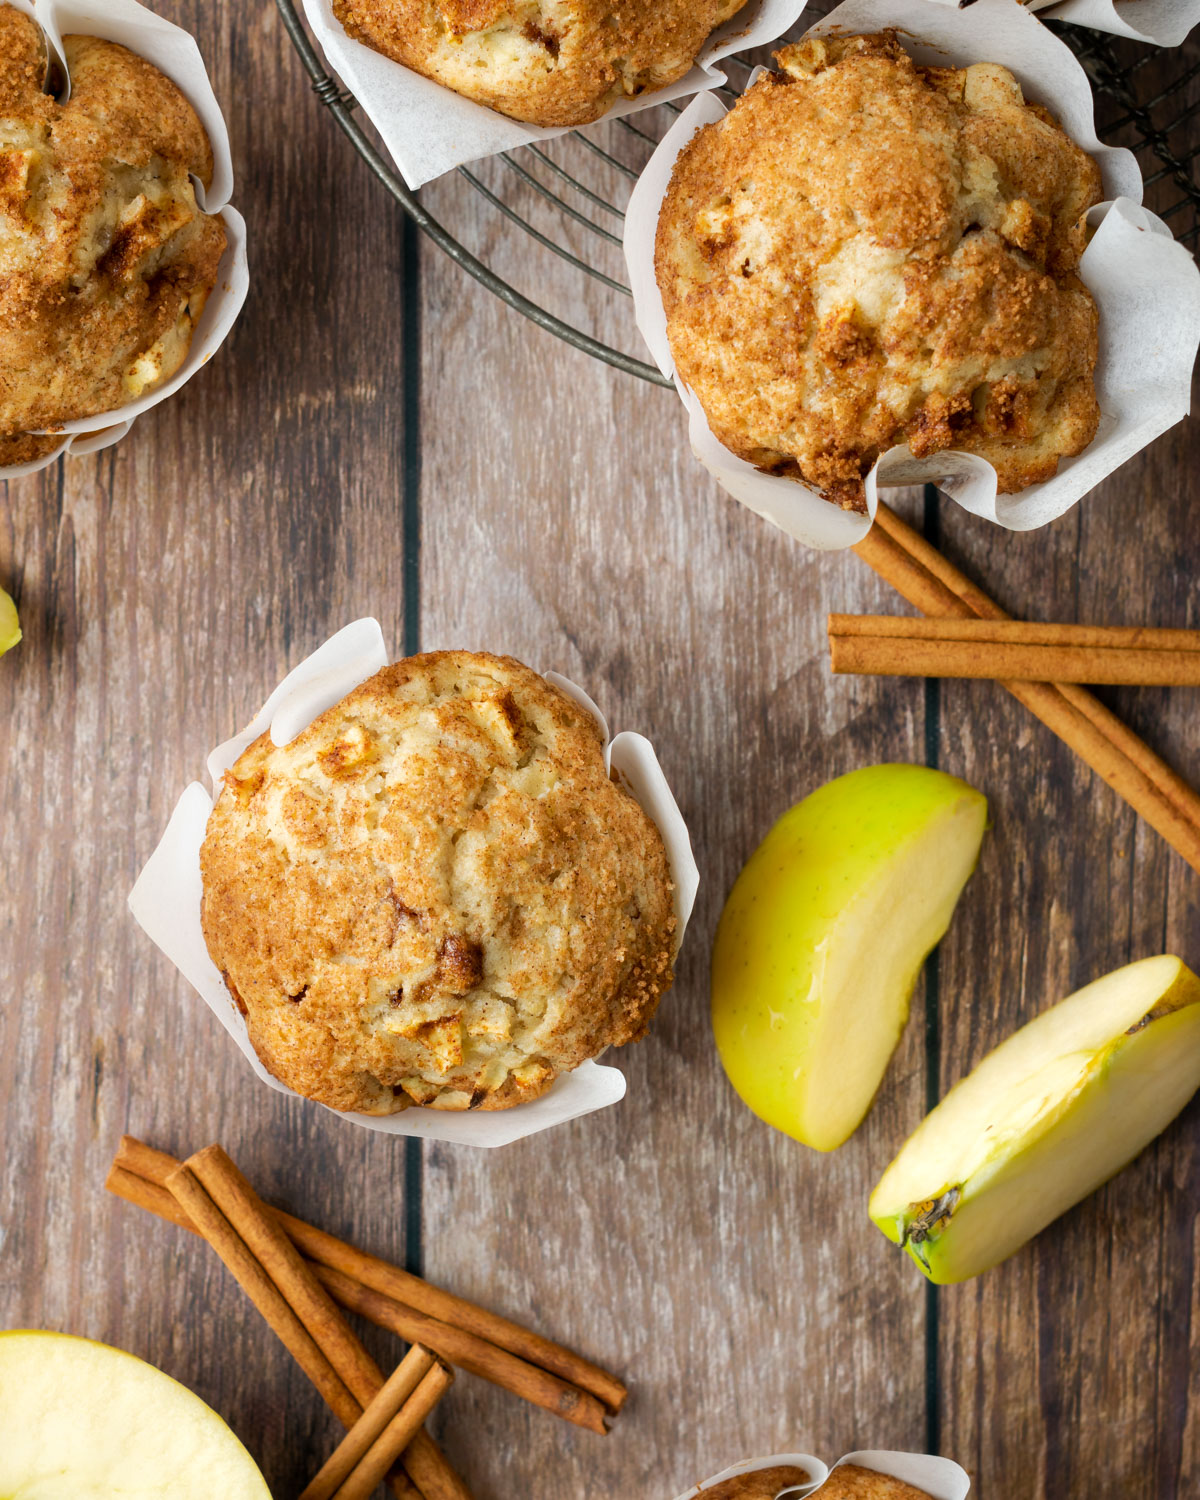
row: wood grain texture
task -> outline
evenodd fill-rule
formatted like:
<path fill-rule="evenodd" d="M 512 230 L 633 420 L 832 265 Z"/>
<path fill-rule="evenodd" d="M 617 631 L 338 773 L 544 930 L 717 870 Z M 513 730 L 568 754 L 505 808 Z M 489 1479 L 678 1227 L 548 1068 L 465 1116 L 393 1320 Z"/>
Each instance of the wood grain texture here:
<path fill-rule="evenodd" d="M 646 1042 L 608 1058 L 628 1076 L 629 1094 L 620 1106 L 488 1157 L 434 1144 L 426 1153 L 424 1254 L 430 1276 L 538 1324 L 622 1372 L 632 1388 L 629 1403 L 607 1440 L 573 1434 L 465 1381 L 445 1407 L 443 1436 L 480 1500 L 506 1495 L 667 1498 L 738 1457 L 793 1447 L 836 1456 L 863 1439 L 897 1447 L 924 1447 L 924 1291 L 864 1218 L 865 1197 L 906 1121 L 917 1118 L 925 1092 L 920 1008 L 869 1124 L 835 1157 L 821 1158 L 756 1121 L 725 1084 L 708 1031 L 707 958 L 716 917 L 739 866 L 779 812 L 827 778 L 870 760 L 922 758 L 922 692 L 872 681 L 829 691 L 823 632 L 827 607 L 891 607 L 879 582 L 850 559 L 817 557 L 737 508 L 693 463 L 677 399 L 615 375 L 521 323 L 432 254 L 422 256 L 422 645 L 486 647 L 571 676 L 596 698 L 614 727 L 640 730 L 654 741 L 692 832 L 704 882 L 676 981 Z M 514 280 L 527 270 L 521 241 L 492 245 L 492 264 Z M 461 210 L 461 194 L 450 184 L 426 195 L 435 212 Z M 618 339 L 597 306 L 598 327 Z M 473 380 L 460 379 L 468 349 Z"/>
<path fill-rule="evenodd" d="M 1192 1315 L 1200 1177 L 1200 1110 L 1195 1103 L 1132 1167 L 1042 1235 L 1030 1249 L 971 1286 L 946 1289 L 939 1298 L 945 1446 L 976 1471 L 983 1494 L 1187 1496 L 1200 1484 L 1195 1432 L 1187 1424 L 1200 1396 L 1200 1326 Z M 994 823 L 978 876 L 992 894 L 988 909 L 966 907 L 941 949 L 942 1087 L 947 1088 L 1011 1031 L 1064 994 L 1122 964 L 1158 951 L 1178 952 L 1194 965 L 1200 950 L 1198 879 L 1130 810 L 1002 692 L 982 684 L 943 684 L 943 757 L 990 795 Z M 1200 550 L 1188 518 L 1200 497 L 1186 457 L 1194 442 L 1187 423 L 1162 439 L 1046 533 L 1007 538 L 1003 549 L 990 547 L 984 524 L 944 505 L 946 548 L 958 564 L 974 571 L 1005 607 L 1027 618 L 1069 617 L 1101 623 L 1189 626 L 1194 620 Z M 1200 775 L 1195 710 L 1184 693 L 1126 689 L 1100 693 L 1195 786 Z M 1128 548 L 1132 516 L 1142 546 Z"/>
<path fill-rule="evenodd" d="M 298 1492 L 333 1447 L 338 1428 L 204 1245 L 102 1194 L 103 1172 L 124 1128 L 182 1155 L 220 1138 L 263 1195 L 392 1260 L 423 1254 L 429 1276 L 577 1347 L 629 1377 L 630 1404 L 606 1439 L 573 1429 L 464 1374 L 431 1425 L 480 1500 L 663 1500 L 736 1457 L 795 1445 L 832 1456 L 858 1444 L 924 1448 L 927 1432 L 973 1470 L 983 1500 L 1185 1500 L 1200 1490 L 1200 1111 L 1194 1106 L 1134 1167 L 997 1273 L 939 1295 L 932 1327 L 924 1283 L 866 1221 L 866 1193 L 926 1103 L 1044 1003 L 1124 960 L 1169 947 L 1198 962 L 1197 879 L 1053 738 L 992 685 L 830 680 L 822 635 L 827 610 L 890 612 L 899 606 L 855 558 L 811 555 L 726 499 L 691 460 L 677 402 L 590 362 L 504 309 L 429 247 L 419 254 L 419 327 L 403 324 L 404 239 L 398 218 L 312 97 L 270 4 L 154 0 L 198 34 L 233 130 L 239 206 L 250 220 L 253 294 L 233 338 L 202 374 L 109 454 L 57 468 L 0 494 L 0 579 L 18 594 L 27 638 L 0 666 L 0 978 L 8 999 L 0 1015 L 0 1325 L 58 1327 L 119 1343 L 180 1377 L 227 1416 L 281 1496 Z M 213 1019 L 126 917 L 124 897 L 183 786 L 293 662 L 345 621 L 372 612 L 399 653 L 406 606 L 418 611 L 422 646 L 482 646 L 571 674 L 594 694 L 614 723 L 651 736 L 691 826 L 705 882 L 676 983 L 648 1040 L 611 1058 L 630 1080 L 621 1106 L 495 1154 L 437 1145 L 425 1151 L 422 1246 L 405 1244 L 405 1147 L 258 1088 Z M 927 757 L 986 790 L 995 822 L 936 969 L 941 1079 L 927 1080 L 923 996 L 868 1123 L 836 1156 L 819 1157 L 755 1121 L 725 1085 L 708 1035 L 707 953 L 722 900 L 742 862 L 779 812 L 824 780 L 868 761 Z M 1033 618 L 1197 626 L 1194 428 L 1181 426 L 1055 527 L 1017 538 L 941 505 L 946 548 L 1010 609 Z M 637 353 L 626 304 L 538 253 L 454 180 L 425 195 L 503 273 Z M 1105 694 L 1194 783 L 1200 751 L 1187 695 L 1148 690 Z M 403 494 L 407 464 L 421 463 L 419 599 L 404 594 Z M 404 426 L 405 338 L 421 357 L 419 449 Z M 396 1364 L 398 1341 L 363 1331 L 381 1366 Z M 927 1405 L 926 1337 L 935 1338 L 937 1389 Z"/>
<path fill-rule="evenodd" d="M 339 1430 L 207 1247 L 102 1193 L 107 1162 L 126 1127 L 182 1155 L 220 1138 L 262 1191 L 390 1257 L 403 1257 L 402 1149 L 259 1087 L 212 1017 L 128 918 L 124 898 L 184 785 L 203 774 L 206 751 L 244 722 L 287 667 L 348 619 L 373 611 L 394 640 L 402 625 L 400 227 L 347 155 L 305 82 L 271 6 L 164 0 L 156 8 L 197 32 L 233 133 L 238 205 L 249 220 L 253 290 L 232 339 L 180 394 L 143 417 L 128 440 L 97 458 L 66 463 L 0 492 L 0 578 L 18 596 L 26 639 L 0 663 L 0 797 L 5 829 L 0 873 L 0 1108 L 4 1163 L 0 1184 L 0 1326 L 48 1326 L 106 1339 L 154 1361 L 215 1405 L 260 1458 L 276 1494 L 296 1494 L 335 1444 Z M 371 1345 L 390 1368 L 401 1346 L 384 1338 Z"/>

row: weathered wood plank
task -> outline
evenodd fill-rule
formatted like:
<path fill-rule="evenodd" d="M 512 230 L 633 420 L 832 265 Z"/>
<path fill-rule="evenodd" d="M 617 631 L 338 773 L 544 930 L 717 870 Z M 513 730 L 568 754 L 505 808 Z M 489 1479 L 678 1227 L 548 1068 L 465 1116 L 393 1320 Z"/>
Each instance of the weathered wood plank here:
<path fill-rule="evenodd" d="M 56 1327 L 115 1342 L 162 1365 L 219 1408 L 260 1459 L 276 1494 L 297 1493 L 330 1447 L 337 1428 L 207 1248 L 103 1194 L 102 1177 L 125 1128 L 181 1152 L 220 1137 L 263 1189 L 388 1254 L 403 1256 L 402 1149 L 260 1088 L 207 1012 L 127 917 L 124 897 L 184 784 L 202 774 L 205 751 L 244 721 L 285 668 L 349 618 L 374 611 L 395 640 L 402 625 L 400 227 L 316 103 L 271 7 L 161 0 L 159 11 L 196 29 L 233 129 L 239 206 L 250 221 L 252 297 L 232 340 L 180 395 L 145 417 L 121 447 L 10 486 L 0 497 L 0 577 L 19 597 L 26 640 L 0 663 L 0 800 L 6 827 L 0 874 L 0 1084 L 5 1169 L 0 1176 L 0 1324 Z"/>
<path fill-rule="evenodd" d="M 864 1197 L 890 1146 L 925 1095 L 920 1007 L 869 1125 L 837 1156 L 823 1158 L 756 1121 L 723 1081 L 707 1017 L 708 949 L 722 900 L 740 865 L 777 814 L 825 779 L 869 760 L 923 758 L 922 694 L 871 681 L 830 689 L 825 661 L 824 609 L 887 607 L 882 587 L 851 558 L 813 556 L 726 499 L 690 458 L 678 401 L 601 367 L 515 318 L 432 253 L 422 268 L 422 645 L 487 647 L 572 675 L 594 694 L 615 727 L 639 728 L 653 739 L 691 827 L 705 883 L 675 985 L 647 1041 L 612 1058 L 630 1080 L 621 1106 L 490 1156 L 437 1145 L 426 1154 L 425 1255 L 432 1276 L 538 1323 L 624 1372 L 634 1395 L 606 1441 L 518 1411 L 505 1396 L 463 1381 L 444 1410 L 445 1438 L 482 1500 L 502 1494 L 665 1497 L 737 1457 L 796 1445 L 835 1455 L 860 1442 L 924 1445 L 923 1293 L 865 1218 Z M 503 274 L 546 282 L 551 301 L 584 303 L 613 342 L 623 339 L 621 303 L 610 318 L 576 272 L 490 235 L 491 256 Z M 434 210 L 489 237 L 488 217 L 452 183 L 427 195 Z"/>
<path fill-rule="evenodd" d="M 973 1467 L 983 1494 L 1053 1495 L 1116 1494 L 1139 1500 L 1189 1494 L 1196 1481 L 1196 1454 L 1185 1449 L 1186 1416 L 1200 1394 L 1200 1330 L 1188 1313 L 1196 1271 L 1195 1238 L 1200 1187 L 1200 1113 L 1194 1105 L 1139 1161 L 1007 1264 L 972 1284 L 940 1294 L 943 1445 Z M 978 684 L 943 684 L 942 744 L 947 764 L 989 792 L 994 822 L 979 875 L 989 900 L 965 910 L 943 947 L 941 963 L 942 1087 L 947 1088 L 1011 1031 L 1074 988 L 1135 958 L 1170 950 L 1196 964 L 1200 950 L 1196 877 L 1123 803 L 1003 692 Z M 1032 618 L 1183 625 L 1194 619 L 1197 548 L 1189 517 L 1198 497 L 1186 460 L 1195 430 L 1185 423 L 1046 532 L 995 541 L 985 524 L 943 505 L 948 550 L 1012 611 Z M 1191 694 L 1122 689 L 1105 695 L 1193 783 L 1200 774 Z"/>
<path fill-rule="evenodd" d="M 611 1438 L 594 1439 L 464 1377 L 437 1422 L 478 1496 L 665 1496 L 736 1455 L 794 1443 L 832 1454 L 856 1443 L 925 1445 L 924 1287 L 865 1220 L 865 1194 L 924 1106 L 922 1004 L 866 1127 L 842 1153 L 822 1159 L 758 1124 L 724 1085 L 707 1030 L 707 950 L 721 901 L 740 864 L 777 813 L 821 781 L 868 760 L 924 758 L 926 697 L 920 684 L 828 680 L 823 640 L 825 609 L 891 610 L 894 601 L 852 558 L 813 558 L 722 497 L 691 462 L 674 400 L 602 369 L 518 320 L 428 248 L 422 252 L 422 644 L 488 646 L 577 676 L 621 725 L 651 734 L 691 824 L 706 882 L 677 983 L 648 1042 L 614 1058 L 631 1082 L 621 1107 L 493 1156 L 438 1146 L 426 1153 L 425 1250 L 431 1274 L 621 1367 L 635 1394 Z M 230 1416 L 280 1494 L 297 1491 L 335 1436 L 316 1399 L 204 1248 L 104 1197 L 99 1185 L 119 1132 L 127 1127 L 180 1152 L 220 1137 L 266 1193 L 385 1255 L 404 1256 L 403 1147 L 258 1089 L 208 1016 L 127 919 L 123 898 L 181 787 L 287 666 L 348 618 L 375 612 L 398 651 L 402 636 L 403 341 L 400 222 L 311 97 L 271 8 L 159 0 L 159 9 L 197 29 L 230 117 L 255 270 L 252 301 L 231 343 L 198 379 L 113 452 L 11 487 L 0 499 L 0 581 L 16 583 L 28 639 L 0 665 L 0 801 L 7 829 L 0 879 L 0 1090 L 6 1166 L 0 1185 L 0 1320 L 91 1333 L 154 1359 Z M 1182 1498 L 1200 1486 L 1200 1305 L 1197 1294 L 1200 1116 L 1195 1107 L 1133 1168 L 998 1273 L 939 1297 L 941 1447 L 972 1467 L 982 1496 Z M 1196 959 L 1196 878 L 1017 706 L 983 683 L 942 689 L 939 762 L 987 790 L 996 823 L 940 960 L 943 1089 L 1048 1000 L 1125 959 L 1166 946 Z M 947 547 L 1007 604 L 1032 616 L 1196 624 L 1193 431 L 1182 427 L 1050 532 L 1010 538 L 943 505 Z M 539 254 L 452 181 L 428 193 L 506 275 L 636 352 L 625 305 Z M 1193 782 L 1200 772 L 1190 695 L 1147 691 L 1112 698 Z M 384 1363 L 397 1346 L 368 1334 Z"/>

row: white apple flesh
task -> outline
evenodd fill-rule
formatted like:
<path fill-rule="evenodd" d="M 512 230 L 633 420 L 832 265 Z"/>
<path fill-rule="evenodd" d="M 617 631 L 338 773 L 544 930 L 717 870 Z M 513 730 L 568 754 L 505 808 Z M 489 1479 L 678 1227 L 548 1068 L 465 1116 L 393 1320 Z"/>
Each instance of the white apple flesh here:
<path fill-rule="evenodd" d="M 0 1333 L 0 1500 L 185 1500 L 270 1500 L 269 1490 L 249 1454 L 221 1418 L 190 1391 L 154 1367 L 126 1353 L 92 1341 L 56 1333 L 20 1330 Z"/>
<path fill-rule="evenodd" d="M 1200 980 L 1177 957 L 1159 956 L 1136 962 L 1088 985 L 1033 1020 L 997 1048 L 926 1117 L 883 1176 L 870 1199 L 870 1217 L 889 1238 L 903 1246 L 931 1280 L 942 1285 L 966 1280 L 996 1265 L 1123 1168 L 1170 1123 L 1200 1086 Z"/>

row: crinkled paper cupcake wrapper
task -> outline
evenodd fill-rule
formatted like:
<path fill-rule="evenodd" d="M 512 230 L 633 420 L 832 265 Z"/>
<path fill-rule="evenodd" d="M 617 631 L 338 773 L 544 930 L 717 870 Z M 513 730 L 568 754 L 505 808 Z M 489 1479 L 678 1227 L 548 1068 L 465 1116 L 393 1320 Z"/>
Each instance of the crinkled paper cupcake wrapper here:
<path fill-rule="evenodd" d="M 260 1079 L 275 1090 L 300 1097 L 266 1071 L 249 1040 L 246 1027 L 208 953 L 201 925 L 200 851 L 214 797 L 201 783 L 193 783 L 183 792 L 161 841 L 129 894 L 129 907 L 137 922 L 191 984 L 233 1038 Z M 481 1113 L 444 1111 L 415 1106 L 389 1117 L 331 1111 L 348 1120 L 377 1132 L 486 1147 L 502 1146 L 620 1101 L 627 1087 L 621 1071 L 592 1061 L 559 1078 L 542 1098 L 507 1110 Z M 213 751 L 206 764 L 215 792 L 223 774 L 250 744 L 269 729 L 275 745 L 288 744 L 321 713 L 390 662 L 378 622 L 366 618 L 342 629 L 286 677 L 245 730 Z M 664 839 L 672 876 L 678 939 L 681 943 L 700 883 L 687 829 L 650 742 L 628 731 L 610 738 L 605 718 L 582 690 L 555 673 L 546 677 L 596 717 L 605 735 L 607 764 L 655 823 Z"/>
<path fill-rule="evenodd" d="M 68 421 L 53 429 L 64 437 L 52 453 L 29 463 L 0 467 L 0 479 L 17 478 L 49 466 L 65 453 L 80 457 L 112 445 L 126 435 L 138 415 L 172 395 L 213 356 L 231 329 L 247 296 L 248 280 L 245 221 L 230 203 L 233 179 L 228 131 L 196 42 L 189 33 L 157 16 L 135 0 L 8 0 L 40 23 L 69 85 L 61 38 L 70 34 L 96 35 L 120 44 L 154 64 L 179 87 L 195 109 L 209 137 L 215 164 L 210 188 L 195 183 L 197 201 L 205 212 L 222 215 L 228 241 L 218 269 L 218 278 L 196 328 L 189 351 L 178 372 L 155 390 L 114 410 Z"/>
<path fill-rule="evenodd" d="M 1183 42 L 1200 18 L 1200 0 L 1025 0 L 1029 8 L 1043 14 L 1047 18 L 1161 46 L 1175 46 Z M 973 0 L 935 0 L 940 3 L 958 7 Z"/>
<path fill-rule="evenodd" d="M 820 1490 L 832 1471 L 843 1465 L 852 1464 L 898 1479 L 924 1490 L 935 1500 L 965 1500 L 970 1488 L 969 1478 L 963 1469 L 951 1460 L 935 1456 L 882 1450 L 865 1450 L 845 1455 L 829 1469 L 821 1460 L 806 1454 L 780 1454 L 742 1462 L 729 1467 L 679 1496 L 676 1500 L 702 1500 L 706 1490 L 728 1479 L 777 1467 L 789 1466 L 802 1468 L 812 1475 L 811 1483 L 785 1488 L 777 1500 L 819 1500 Z"/>
<path fill-rule="evenodd" d="M 659 214 L 677 156 L 698 129 L 723 117 L 726 107 L 711 93 L 694 99 L 659 146 L 635 187 L 626 220 L 625 247 L 639 328 L 660 370 L 673 378 L 688 413 L 690 442 L 697 457 L 732 496 L 810 547 L 833 550 L 852 546 L 869 531 L 881 487 L 933 482 L 969 511 L 1016 531 L 1035 529 L 1061 516 L 1116 468 L 1189 412 L 1192 369 L 1200 339 L 1200 269 L 1159 219 L 1140 206 L 1143 181 L 1132 153 L 1103 145 L 1095 135 L 1092 92 L 1085 73 L 1069 49 L 1014 0 L 979 0 L 961 12 L 924 0 L 847 0 L 808 32 L 861 32 L 896 26 L 917 61 L 962 66 L 979 61 L 1000 62 L 1016 74 L 1028 98 L 1051 109 L 1074 140 L 1098 161 L 1108 202 L 1091 211 L 1096 232 L 1081 261 L 1080 274 L 1100 306 L 1100 344 L 1096 383 L 1102 416 L 1098 435 L 1081 455 L 1061 462 L 1056 477 L 1012 495 L 997 494 L 995 470 L 985 460 L 966 453 L 942 452 L 917 461 L 903 445 L 880 457 L 866 479 L 867 517 L 842 511 L 803 483 L 761 473 L 721 444 L 713 434 L 698 401 L 673 370 L 663 305 L 654 273 L 654 245 Z"/>
<path fill-rule="evenodd" d="M 304 0 L 305 17 L 332 67 L 354 95 L 382 137 L 409 188 L 415 189 L 465 163 L 570 133 L 570 128 L 539 127 L 515 120 L 464 97 L 349 37 L 333 14 L 331 0 Z M 674 84 L 615 105 L 603 118 L 618 119 L 654 106 L 721 86 L 728 80 L 719 65 L 724 58 L 746 49 L 771 42 L 795 23 L 804 8 L 805 0 L 750 0 L 747 6 L 715 32 L 701 51 L 691 72 Z"/>

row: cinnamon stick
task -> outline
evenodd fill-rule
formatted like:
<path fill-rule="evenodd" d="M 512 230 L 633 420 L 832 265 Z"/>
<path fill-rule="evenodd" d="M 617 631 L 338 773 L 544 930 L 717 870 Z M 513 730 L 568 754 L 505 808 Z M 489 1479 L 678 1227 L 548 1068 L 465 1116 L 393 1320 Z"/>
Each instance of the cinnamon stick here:
<path fill-rule="evenodd" d="M 1082 687 L 1068 684 L 1005 681 L 1001 684 L 1071 747 L 1195 869 L 1200 872 L 1200 797 L 1116 716 Z M 927 615 L 1008 619 L 1006 613 L 924 539 L 881 503 L 871 532 L 852 549 L 907 600 Z"/>
<path fill-rule="evenodd" d="M 423 1343 L 451 1364 L 489 1380 L 525 1400 L 603 1436 L 607 1430 L 605 1409 L 591 1397 L 537 1368 L 514 1359 L 507 1352 L 485 1344 L 365 1286 L 332 1267 L 317 1264 L 314 1269 L 318 1278 L 341 1305 L 409 1341 Z"/>
<path fill-rule="evenodd" d="M 1134 626 L 1115 626 L 1027 621 L 1008 618 L 896 616 L 888 615 L 831 613 L 827 618 L 830 635 L 886 635 L 940 640 L 947 639 L 1200 653 L 1200 630 Z"/>
<path fill-rule="evenodd" d="M 384 1383 L 383 1373 L 276 1220 L 272 1218 L 244 1176 L 219 1145 L 211 1145 L 192 1155 L 185 1163 L 236 1231 L 360 1405 L 365 1408 Z"/>
<path fill-rule="evenodd" d="M 619 1413 L 627 1397 L 627 1387 L 613 1375 L 580 1355 L 524 1327 L 428 1283 L 417 1276 L 342 1241 L 324 1231 L 280 1211 L 279 1220 L 307 1258 L 330 1267 L 404 1305 L 542 1369 L 601 1403 L 611 1414 Z M 589 1408 L 588 1418 L 579 1424 L 595 1428 Z"/>
<path fill-rule="evenodd" d="M 404 1466 L 423 1500 L 470 1500 L 470 1495 L 461 1479 L 449 1464 L 441 1450 L 425 1429 L 421 1427 L 410 1441 L 403 1457 Z"/>
<path fill-rule="evenodd" d="M 352 1428 L 384 1383 L 384 1375 L 279 1225 L 270 1215 L 242 1174 L 220 1146 L 213 1145 L 197 1153 L 168 1178 L 167 1185 L 221 1255 L 230 1248 L 229 1235 L 260 1268 L 334 1372 L 350 1400 L 350 1407 L 335 1405 L 321 1385 L 317 1387 L 344 1425 Z M 465 1488 L 431 1439 L 429 1447 L 414 1460 L 418 1468 L 440 1467 L 445 1493 L 469 1500 Z M 206 1194 L 225 1224 L 223 1230 L 210 1215 L 208 1221 L 222 1238 L 214 1240 L 201 1220 L 192 1213 L 193 1204 L 207 1216 Z M 404 1453 L 403 1466 L 427 1500 L 433 1500 Z M 186 1193 L 177 1192 L 177 1184 L 186 1187 Z"/>
<path fill-rule="evenodd" d="M 361 1416 L 300 1496 L 300 1500 L 329 1500 L 358 1464 L 435 1364 L 434 1355 L 419 1346 L 413 1346 L 364 1410 Z"/>
<path fill-rule="evenodd" d="M 841 673 L 1148 686 L 1200 686 L 1200 632 L 936 617 L 921 619 L 830 614 L 828 624 L 832 671 Z"/>
<path fill-rule="evenodd" d="M 200 1231 L 167 1189 L 114 1164 L 106 1179 L 106 1189 L 125 1200 L 198 1235 Z M 389 1477 L 389 1485 L 398 1500 L 446 1500 L 446 1493 L 439 1495 L 436 1485 L 439 1469 L 437 1462 L 426 1454 L 421 1456 L 432 1473 L 429 1489 L 422 1494 L 405 1474 L 398 1472 Z M 409 1458 L 414 1459 L 419 1436 L 410 1447 Z M 455 1491 L 449 1490 L 447 1500 L 458 1500 Z"/>
<path fill-rule="evenodd" d="M 416 1390 L 387 1424 L 372 1445 L 336 1492 L 335 1500 L 367 1500 L 397 1457 L 407 1446 L 453 1380 L 453 1374 L 446 1366 L 439 1363 L 433 1366 L 422 1379 Z"/>
<path fill-rule="evenodd" d="M 283 1211 L 267 1208 L 303 1255 L 318 1266 L 341 1273 L 341 1279 L 323 1279 L 338 1301 L 412 1341 L 423 1342 L 448 1361 L 481 1376 L 566 1419 L 601 1434 L 607 1430 L 605 1411 L 616 1412 L 625 1401 L 626 1387 L 612 1375 L 573 1352 L 370 1255 Z M 129 1177 L 151 1185 L 163 1183 L 178 1164 L 175 1158 L 127 1135 L 120 1143 L 108 1181 L 109 1190 L 163 1217 L 172 1217 L 152 1195 L 135 1189 Z M 381 1294 L 383 1300 L 361 1299 L 352 1282 Z M 560 1372 L 574 1370 L 581 1378 L 576 1382 Z M 513 1353 L 514 1346 L 528 1351 L 524 1357 Z"/>
<path fill-rule="evenodd" d="M 362 1408 L 321 1349 L 213 1200 L 186 1165 L 181 1165 L 168 1177 L 167 1188 L 223 1262 L 341 1422 L 351 1427 L 361 1413 Z"/>
<path fill-rule="evenodd" d="M 140 1177 L 125 1169 L 114 1164 L 110 1169 L 105 1181 L 105 1190 L 198 1236 L 199 1232 L 186 1213 L 167 1189 Z"/>

